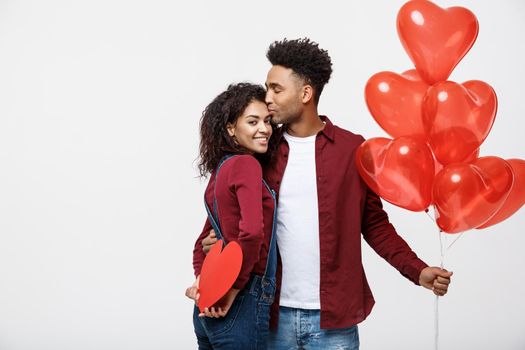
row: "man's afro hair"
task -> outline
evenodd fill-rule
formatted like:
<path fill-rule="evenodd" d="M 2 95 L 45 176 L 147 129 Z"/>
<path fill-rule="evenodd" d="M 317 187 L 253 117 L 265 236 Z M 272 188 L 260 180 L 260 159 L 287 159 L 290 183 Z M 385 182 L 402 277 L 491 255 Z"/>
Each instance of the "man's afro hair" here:
<path fill-rule="evenodd" d="M 279 65 L 293 70 L 299 76 L 304 79 L 307 83 L 312 85 L 316 91 L 315 97 L 315 101 L 318 102 L 321 93 L 325 84 L 329 81 L 332 71 L 332 66 L 331 59 L 326 50 L 320 49 L 317 43 L 312 41 L 308 38 L 288 40 L 286 38 L 281 41 L 276 41 L 271 44 L 267 52 L 267 57 L 272 65 Z"/>

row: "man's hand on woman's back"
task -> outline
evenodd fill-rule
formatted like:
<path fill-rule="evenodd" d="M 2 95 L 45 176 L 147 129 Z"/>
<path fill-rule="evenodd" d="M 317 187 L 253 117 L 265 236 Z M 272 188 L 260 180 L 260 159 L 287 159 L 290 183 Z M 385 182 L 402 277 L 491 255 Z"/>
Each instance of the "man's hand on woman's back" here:
<path fill-rule="evenodd" d="M 207 237 L 203 239 L 201 245 L 202 243 L 203 250 L 205 254 L 208 254 L 209 251 L 213 245 L 214 244 L 217 242 L 217 237 L 216 239 L 215 231 L 212 229 Z"/>

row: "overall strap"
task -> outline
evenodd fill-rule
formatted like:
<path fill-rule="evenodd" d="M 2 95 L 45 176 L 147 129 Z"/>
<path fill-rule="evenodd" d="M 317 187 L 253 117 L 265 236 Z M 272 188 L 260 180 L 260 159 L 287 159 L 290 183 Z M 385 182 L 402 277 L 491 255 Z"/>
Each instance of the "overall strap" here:
<path fill-rule="evenodd" d="M 217 180 L 220 168 L 221 168 L 225 161 L 229 159 L 235 155 L 229 154 L 221 159 L 216 169 L 215 173 L 215 177 L 213 193 L 213 214 L 209 207 L 204 196 L 204 202 L 208 217 L 213 228 L 216 233 L 217 240 L 222 240 L 224 246 L 226 243 L 224 237 L 220 228 L 220 224 L 218 214 L 218 209 L 216 197 L 216 188 Z"/>
<path fill-rule="evenodd" d="M 267 258 L 267 262 L 263 279 L 263 288 L 266 280 L 269 279 L 275 282 L 276 271 L 277 267 L 277 250 L 276 233 L 277 211 L 277 207 L 276 192 L 272 189 L 269 186 L 263 178 L 263 183 L 270 193 L 272 197 L 274 205 L 274 209 L 272 225 L 272 229 L 268 254 Z"/>

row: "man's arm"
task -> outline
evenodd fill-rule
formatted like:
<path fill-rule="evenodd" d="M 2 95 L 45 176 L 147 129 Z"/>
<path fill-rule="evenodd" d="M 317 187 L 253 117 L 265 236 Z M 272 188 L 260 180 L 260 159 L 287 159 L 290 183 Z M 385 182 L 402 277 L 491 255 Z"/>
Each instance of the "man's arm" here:
<path fill-rule="evenodd" d="M 438 267 L 429 267 L 426 263 L 419 259 L 408 245 L 397 233 L 389 221 L 386 213 L 383 209 L 380 197 L 367 187 L 367 192 L 361 228 L 364 238 L 371 247 L 382 257 L 386 260 L 404 276 L 416 284 L 424 287 L 433 290 L 434 294 L 441 296 L 447 293 L 452 273 Z"/>

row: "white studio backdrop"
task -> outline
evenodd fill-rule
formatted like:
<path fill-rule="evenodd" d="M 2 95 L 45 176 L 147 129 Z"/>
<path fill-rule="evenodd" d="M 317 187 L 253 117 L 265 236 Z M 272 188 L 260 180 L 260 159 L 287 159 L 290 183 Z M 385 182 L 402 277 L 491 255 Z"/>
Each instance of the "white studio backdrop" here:
<path fill-rule="evenodd" d="M 223 1 L 178 2 L 174 1 L 20 1 L 0 0 L 0 350 L 195 349 L 190 302 L 184 296 L 184 289 L 192 283 L 192 247 L 205 219 L 202 197 L 206 182 L 197 178 L 198 124 L 202 109 L 232 81 L 264 82 L 269 65 L 264 55 L 271 41 L 309 36 L 332 54 L 334 76 L 324 90 L 319 109 L 337 124 L 367 137 L 385 136 L 366 109 L 363 90 L 368 77 L 382 70 L 401 72 L 413 67 L 398 39 L 395 20 L 404 0 L 320 2 L 316 1 L 263 2 Z M 455 272 L 449 294 L 440 301 L 440 349 L 495 349 L 516 350 L 525 348 L 524 209 L 500 225 L 481 231 L 467 231 L 446 255 L 445 266 Z M 499 111 L 493 128 L 480 154 L 525 159 L 525 91 L 523 84 L 525 77 L 525 3 L 518 0 L 494 1 L 436 1 L 441 7 L 465 6 L 475 13 L 481 26 L 477 42 L 449 78 L 458 82 L 479 78 L 493 86 L 499 98 Z M 363 261 L 377 304 L 368 319 L 360 325 L 361 349 L 434 349 L 434 296 L 406 280 L 364 244 Z M 431 265 L 440 265 L 437 227 L 424 215 L 385 205 L 395 226 L 416 252 Z"/>

